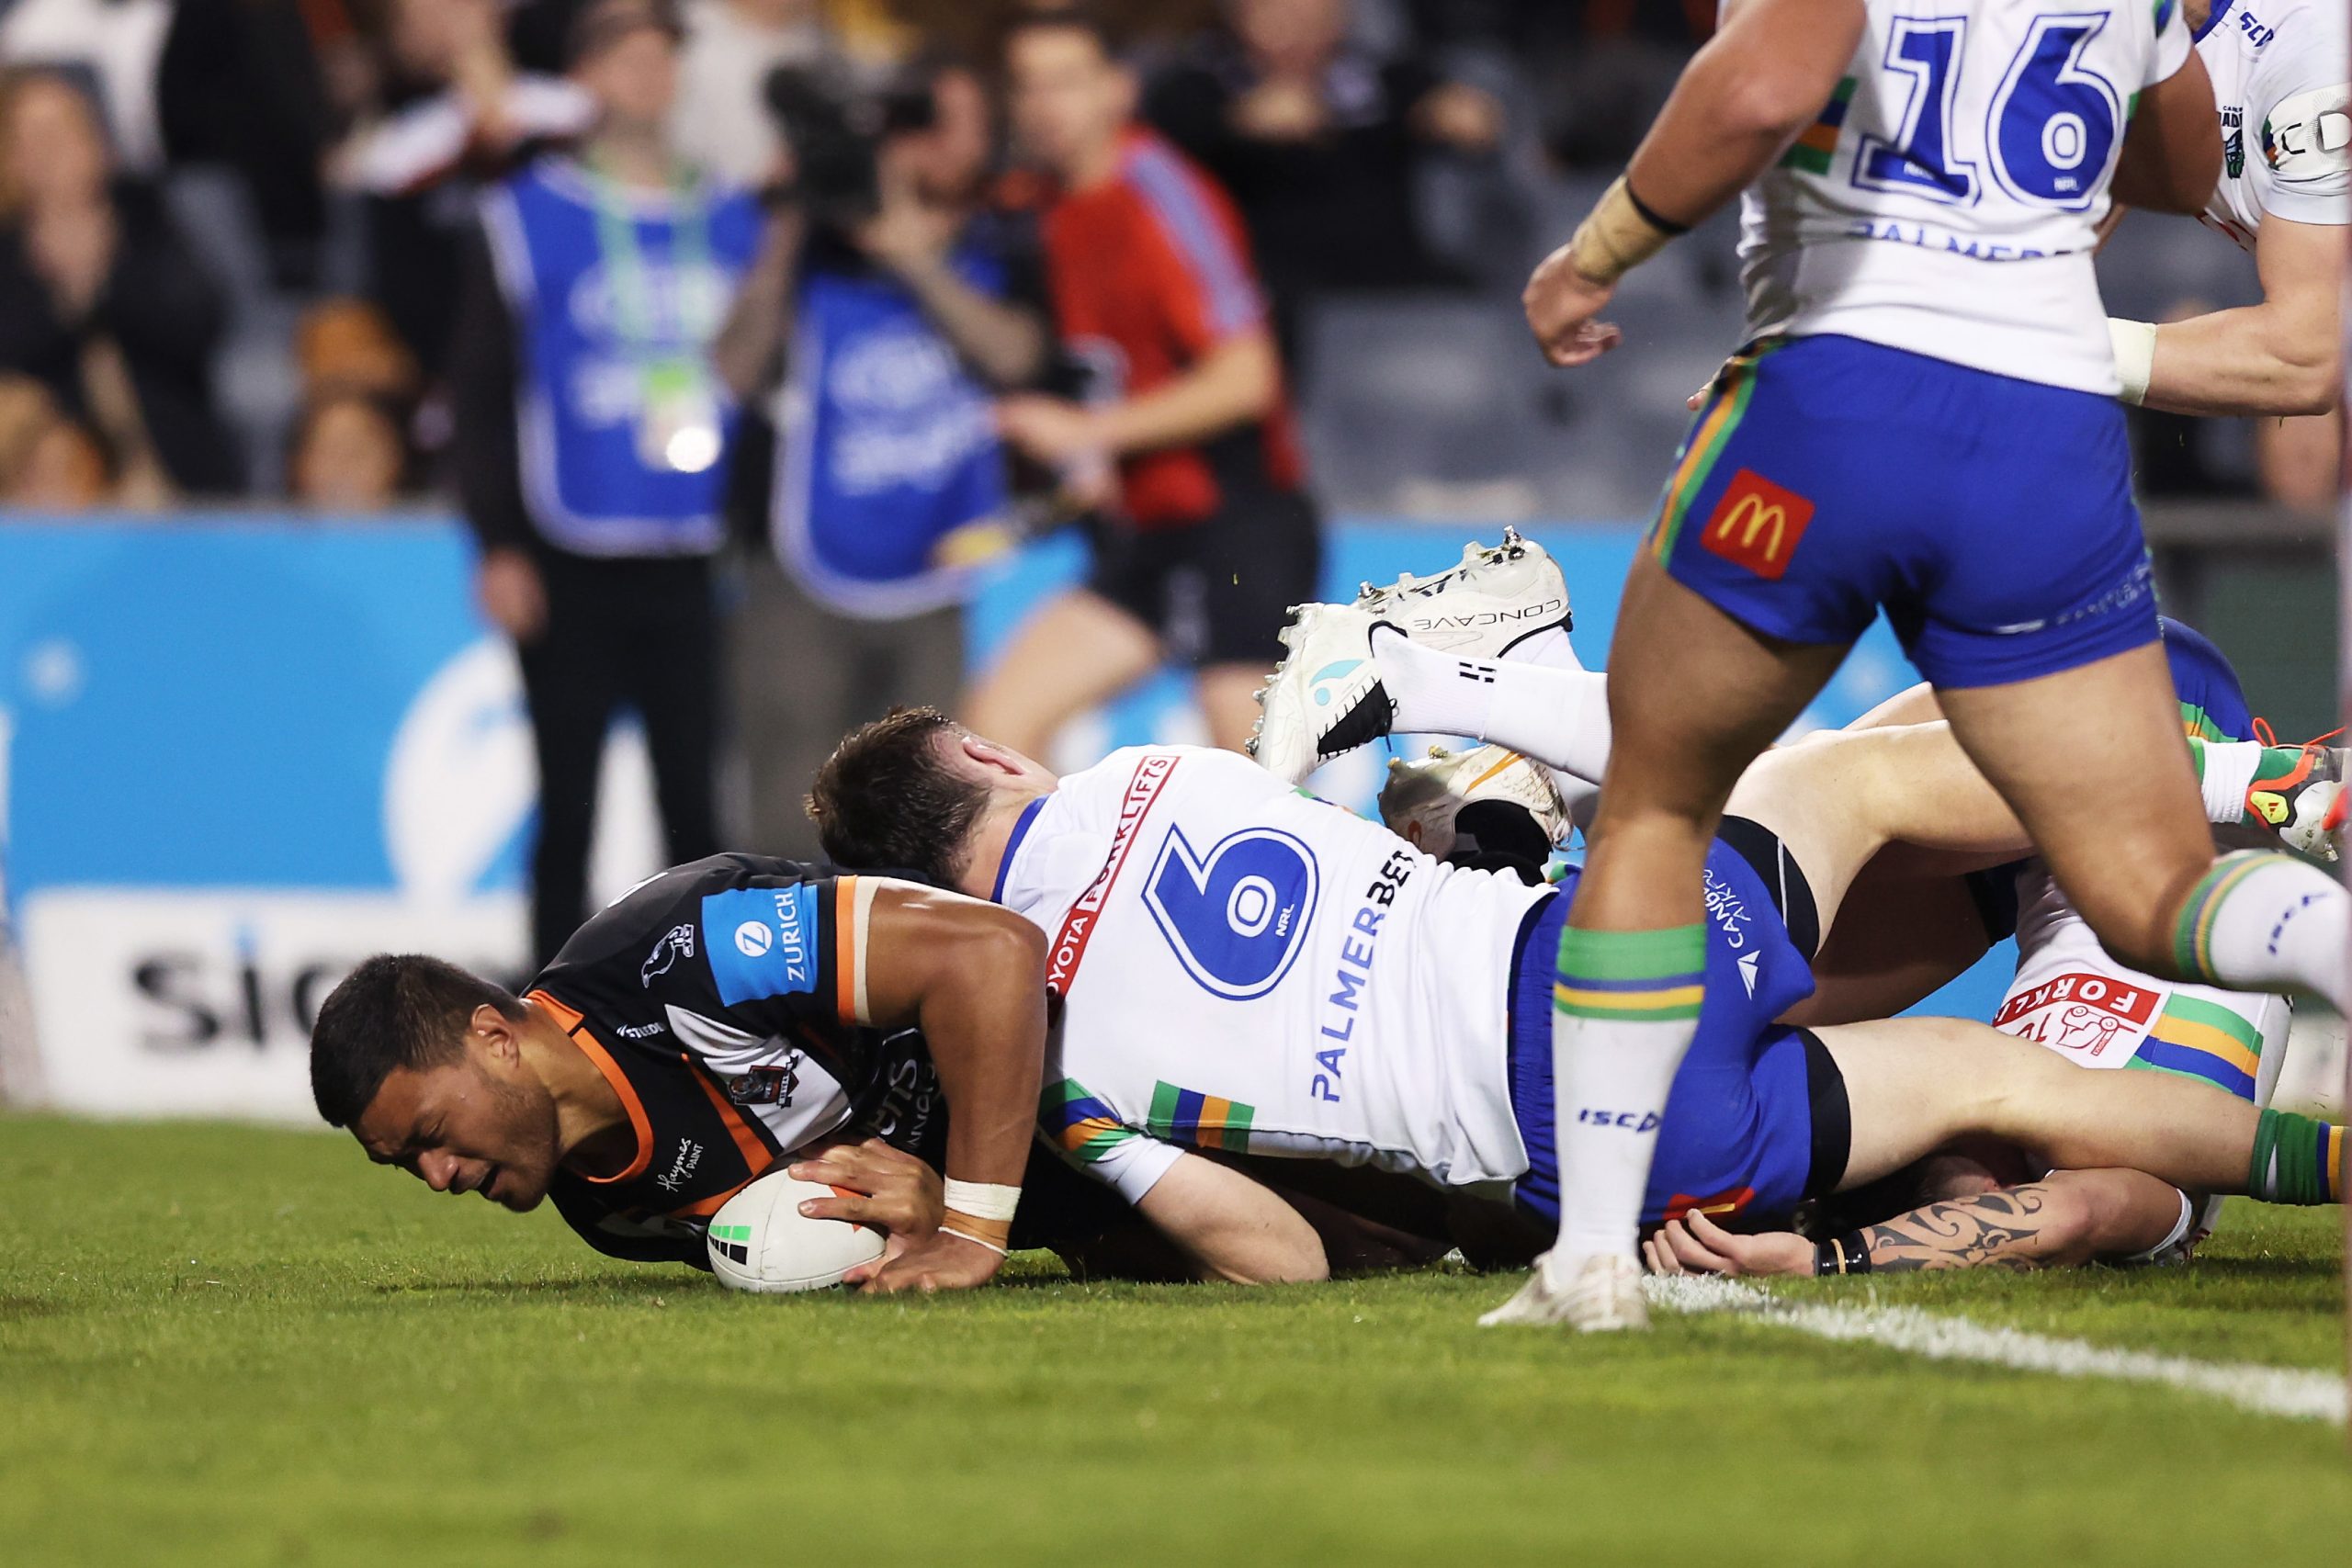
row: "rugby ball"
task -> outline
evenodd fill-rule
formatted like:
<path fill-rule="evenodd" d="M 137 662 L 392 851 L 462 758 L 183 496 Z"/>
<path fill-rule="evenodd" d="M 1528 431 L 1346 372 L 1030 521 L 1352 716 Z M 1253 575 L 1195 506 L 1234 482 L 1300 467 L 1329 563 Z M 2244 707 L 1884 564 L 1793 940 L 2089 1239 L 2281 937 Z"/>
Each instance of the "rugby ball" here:
<path fill-rule="evenodd" d="M 844 1221 L 803 1216 L 797 1205 L 807 1200 L 837 1196 L 837 1190 L 776 1171 L 752 1181 L 718 1209 L 708 1228 L 707 1243 L 713 1271 L 721 1283 L 734 1290 L 767 1293 L 803 1292 L 838 1286 L 847 1269 L 881 1258 L 887 1239 L 878 1229 Z"/>

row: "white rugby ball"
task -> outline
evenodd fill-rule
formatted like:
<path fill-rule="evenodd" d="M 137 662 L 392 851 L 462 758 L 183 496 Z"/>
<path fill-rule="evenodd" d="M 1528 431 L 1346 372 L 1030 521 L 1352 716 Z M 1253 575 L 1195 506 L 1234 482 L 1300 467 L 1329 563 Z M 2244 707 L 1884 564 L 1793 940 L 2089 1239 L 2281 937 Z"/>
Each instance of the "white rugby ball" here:
<path fill-rule="evenodd" d="M 739 1291 L 773 1293 L 820 1290 L 839 1285 L 846 1270 L 882 1257 L 886 1236 L 873 1227 L 838 1220 L 803 1216 L 797 1206 L 806 1200 L 836 1196 L 835 1189 L 777 1171 L 752 1181 L 718 1209 L 706 1239 L 714 1272 L 722 1284 Z"/>

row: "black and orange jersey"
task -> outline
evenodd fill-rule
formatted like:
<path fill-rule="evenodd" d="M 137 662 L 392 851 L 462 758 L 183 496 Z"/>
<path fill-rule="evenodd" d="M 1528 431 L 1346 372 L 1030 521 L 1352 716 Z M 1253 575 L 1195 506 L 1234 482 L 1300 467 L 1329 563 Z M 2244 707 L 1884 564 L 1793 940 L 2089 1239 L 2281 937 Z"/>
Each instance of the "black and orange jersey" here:
<path fill-rule="evenodd" d="M 707 1264 L 702 1237 L 711 1214 L 745 1184 L 828 1134 L 877 1135 L 938 1167 L 944 1154 L 945 1106 L 920 1034 L 872 1027 L 864 988 L 868 916 L 877 879 L 828 874 L 787 860 L 725 853 L 670 870 L 641 884 L 583 924 L 531 986 L 529 997 L 560 1022 L 620 1097 L 637 1137 L 631 1163 L 609 1178 L 560 1170 L 549 1191 L 564 1219 L 595 1247 L 617 1257 Z"/>

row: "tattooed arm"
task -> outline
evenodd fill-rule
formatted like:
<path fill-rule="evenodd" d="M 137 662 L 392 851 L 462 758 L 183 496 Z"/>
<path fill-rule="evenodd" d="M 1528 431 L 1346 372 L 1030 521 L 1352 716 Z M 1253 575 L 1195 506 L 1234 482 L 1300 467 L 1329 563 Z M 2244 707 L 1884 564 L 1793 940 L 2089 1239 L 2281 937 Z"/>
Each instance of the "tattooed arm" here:
<path fill-rule="evenodd" d="M 1971 1268 L 2024 1269 L 2077 1265 L 2100 1258 L 2128 1257 L 2151 1251 L 2169 1239 L 2182 1219 L 2182 1195 L 2170 1185 L 2134 1170 L 2058 1171 L 2041 1180 L 1947 1201 L 1929 1203 L 1860 1232 L 1874 1273 Z M 1669 1223 L 1644 1245 L 1652 1272 L 1811 1275 L 1815 1272 L 1815 1244 L 1791 1232 L 1743 1236 L 1727 1232 L 1702 1214 Z"/>

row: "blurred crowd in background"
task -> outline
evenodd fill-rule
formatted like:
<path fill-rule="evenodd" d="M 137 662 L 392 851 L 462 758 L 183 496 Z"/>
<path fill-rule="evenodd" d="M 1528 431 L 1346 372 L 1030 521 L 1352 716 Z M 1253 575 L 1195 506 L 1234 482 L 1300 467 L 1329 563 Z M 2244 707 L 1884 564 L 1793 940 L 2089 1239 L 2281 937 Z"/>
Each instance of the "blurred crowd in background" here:
<path fill-rule="evenodd" d="M 16 506 L 153 505 L 175 497 L 271 497 L 333 511 L 383 505 L 447 487 L 451 428 L 447 379 L 462 251 L 480 191 L 585 131 L 597 109 L 566 58 L 571 0 L 0 0 L 0 498 Z M 1691 43 L 1695 18 L 1681 6 L 1488 0 L 1133 0 L 1105 11 L 1148 82 L 1146 114 L 1243 201 L 1292 351 L 1307 305 L 1329 291 L 1516 288 L 1539 187 L 1558 170 L 1621 157 Z M 784 151 L 763 86 L 775 66 L 800 65 L 877 90 L 921 62 L 956 62 L 994 90 L 997 36 L 1014 5 L 926 0 L 688 0 L 672 141 L 680 157 L 746 188 L 775 182 Z"/>
<path fill-rule="evenodd" d="M 616 711 L 641 714 L 673 859 L 718 846 L 808 852 L 798 794 L 834 738 L 896 702 L 935 701 L 1024 749 L 1167 660 L 1193 669 L 1209 738 L 1238 743 L 1284 604 L 1315 592 L 1318 513 L 1628 520 L 1645 512 L 1693 390 L 1737 341 L 1741 313 L 1728 213 L 1619 294 L 1628 349 L 1572 379 L 1545 373 L 1518 321 L 1518 288 L 1626 157 L 1713 19 L 1713 0 L 1128 0 L 1080 9 L 1033 0 L 0 0 L 0 508 L 28 514 L 266 504 L 326 517 L 458 507 L 480 540 L 481 607 L 518 648 L 543 778 L 535 942 L 547 953 L 580 917 L 598 750 Z M 2324 504 L 2334 487 L 2335 432 L 2135 415 L 2147 491 Z M 974 562 L 1074 520 L 1093 530 L 1093 573 L 1031 624 L 988 681 L 967 692 L 961 614 Z M 2186 222 L 2132 219 L 2101 261 L 2111 310 L 2157 319 L 2253 298 L 2252 272 L 2233 247 Z M 747 818 L 722 830 L 715 773 L 730 733 L 750 770 Z"/>

